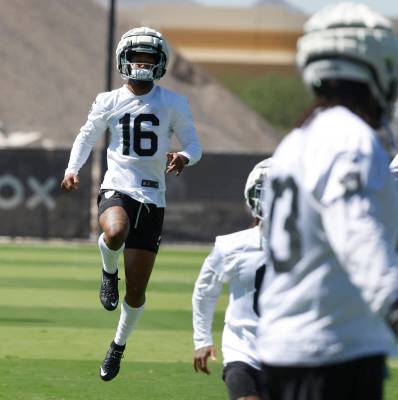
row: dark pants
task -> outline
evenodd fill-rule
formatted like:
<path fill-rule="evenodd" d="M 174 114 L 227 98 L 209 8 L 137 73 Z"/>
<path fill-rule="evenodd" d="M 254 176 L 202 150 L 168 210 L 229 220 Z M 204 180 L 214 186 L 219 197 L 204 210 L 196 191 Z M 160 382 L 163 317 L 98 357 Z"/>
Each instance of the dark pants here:
<path fill-rule="evenodd" d="M 263 365 L 263 376 L 266 383 L 268 393 L 271 400 L 382 400 L 383 396 L 383 382 L 386 374 L 385 355 L 378 355 L 360 358 L 351 361 L 316 367 L 286 367 Z"/>
<path fill-rule="evenodd" d="M 227 387 L 229 398 L 231 400 L 235 400 L 249 396 L 257 396 L 261 399 L 268 400 L 265 389 L 262 375 L 262 372 L 243 362 L 238 361 L 229 363 L 224 367 L 223 374 L 223 379 Z"/>
<path fill-rule="evenodd" d="M 125 249 L 141 249 L 157 253 L 159 248 L 163 226 L 164 212 L 164 208 L 159 208 L 154 204 L 144 204 L 139 202 L 127 195 L 114 190 L 101 189 L 99 193 L 97 201 L 99 212 L 99 216 L 108 208 L 115 206 L 122 207 L 128 215 L 130 223 L 130 229 L 125 244 Z"/>

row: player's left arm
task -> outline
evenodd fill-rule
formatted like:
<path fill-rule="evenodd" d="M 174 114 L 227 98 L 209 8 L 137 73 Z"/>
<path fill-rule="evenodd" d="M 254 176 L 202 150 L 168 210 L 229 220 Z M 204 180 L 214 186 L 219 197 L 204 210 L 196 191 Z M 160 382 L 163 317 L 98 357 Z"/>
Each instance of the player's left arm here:
<path fill-rule="evenodd" d="M 193 120 L 192 114 L 189 106 L 188 101 L 185 97 L 181 97 L 174 107 L 174 115 L 172 127 L 173 131 L 176 135 L 178 140 L 182 147 L 182 150 L 178 152 L 171 152 L 167 154 L 168 160 L 168 166 L 166 170 L 166 174 L 175 171 L 178 176 L 185 167 L 193 165 L 199 161 L 202 155 L 202 149 L 196 130 Z"/>
<path fill-rule="evenodd" d="M 185 167 L 189 162 L 189 158 L 177 152 L 168 152 L 167 155 L 167 163 L 166 174 L 167 174 L 174 171 L 176 172 L 176 176 L 180 175 L 183 170 Z"/>
<path fill-rule="evenodd" d="M 393 301 L 388 310 L 387 315 L 387 321 L 394 333 L 397 338 L 398 338 L 398 296 L 395 301 Z M 398 185 L 398 155 L 396 155 L 389 165 L 390 171 L 392 174 L 396 185 Z M 398 248 L 398 244 L 397 243 L 396 249 Z"/>
<path fill-rule="evenodd" d="M 363 298 L 373 312 L 384 317 L 389 314 L 389 308 L 398 298 L 398 262 L 391 234 L 384 225 L 382 216 L 387 199 L 394 195 L 395 191 L 393 179 L 388 170 L 387 162 L 380 157 L 364 155 L 352 162 L 340 160 L 338 168 L 332 168 L 324 194 L 322 218 L 325 229 L 334 251 L 349 276 L 352 283 L 359 288 Z M 391 203 L 391 218 L 395 218 L 395 206 Z M 394 202 L 391 197 L 390 203 Z"/>

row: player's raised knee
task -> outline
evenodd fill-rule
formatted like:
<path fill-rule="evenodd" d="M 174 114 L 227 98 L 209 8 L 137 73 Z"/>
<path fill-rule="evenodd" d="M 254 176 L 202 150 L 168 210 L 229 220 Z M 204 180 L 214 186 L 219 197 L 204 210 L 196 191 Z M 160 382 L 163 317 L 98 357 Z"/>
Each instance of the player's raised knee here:
<path fill-rule="evenodd" d="M 116 223 L 108 226 L 105 230 L 105 235 L 104 239 L 109 248 L 113 249 L 117 249 L 121 247 L 125 241 L 128 233 L 128 225 L 126 224 Z"/>

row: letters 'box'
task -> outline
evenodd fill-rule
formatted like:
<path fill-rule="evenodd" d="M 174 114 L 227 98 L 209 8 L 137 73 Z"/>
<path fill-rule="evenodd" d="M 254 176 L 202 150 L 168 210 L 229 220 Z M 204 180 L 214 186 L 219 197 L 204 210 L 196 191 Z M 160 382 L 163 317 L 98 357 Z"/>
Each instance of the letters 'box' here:
<path fill-rule="evenodd" d="M 79 172 L 80 182 L 79 190 L 68 195 L 61 191 L 60 185 L 69 157 L 70 150 L 19 149 L 0 150 L 0 236 L 15 236 L 49 238 L 88 238 L 90 233 L 91 158 L 88 160 L 84 168 Z"/>

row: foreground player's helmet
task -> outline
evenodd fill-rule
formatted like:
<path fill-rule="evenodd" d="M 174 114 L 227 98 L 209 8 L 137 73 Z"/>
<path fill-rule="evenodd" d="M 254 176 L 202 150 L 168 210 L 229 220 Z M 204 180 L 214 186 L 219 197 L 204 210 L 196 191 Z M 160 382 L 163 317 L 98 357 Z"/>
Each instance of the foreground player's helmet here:
<path fill-rule="evenodd" d="M 305 24 L 305 35 L 298 40 L 297 63 L 302 72 L 305 83 L 311 88 L 318 86 L 322 80 L 337 79 L 351 80 L 366 83 L 369 87 L 374 97 L 385 112 L 390 118 L 394 102 L 397 96 L 398 76 L 398 39 L 389 20 L 365 6 L 360 4 L 348 3 L 342 3 L 326 8 L 315 14 Z"/>
<path fill-rule="evenodd" d="M 160 33 L 153 29 L 146 27 L 140 27 L 129 30 L 122 36 L 116 50 L 116 57 L 117 67 L 123 79 L 130 79 L 144 81 L 158 80 L 165 74 L 169 56 L 169 51 L 167 43 Z M 145 68 L 138 68 L 136 64 L 132 59 L 133 53 L 147 53 L 156 55 L 156 64 L 145 64 Z"/>
<path fill-rule="evenodd" d="M 268 158 L 255 165 L 253 169 L 250 173 L 247 179 L 244 191 L 244 195 L 246 200 L 247 205 L 250 210 L 253 217 L 263 219 L 262 206 L 262 201 L 264 194 L 264 183 L 268 173 L 270 167 L 272 162 L 272 158 Z"/>

